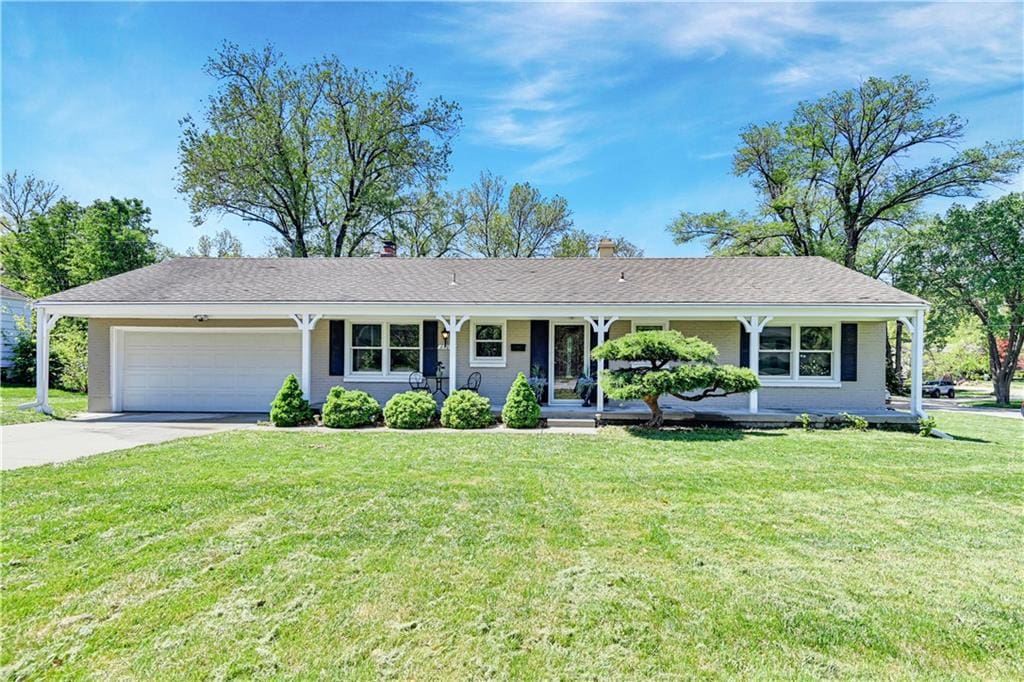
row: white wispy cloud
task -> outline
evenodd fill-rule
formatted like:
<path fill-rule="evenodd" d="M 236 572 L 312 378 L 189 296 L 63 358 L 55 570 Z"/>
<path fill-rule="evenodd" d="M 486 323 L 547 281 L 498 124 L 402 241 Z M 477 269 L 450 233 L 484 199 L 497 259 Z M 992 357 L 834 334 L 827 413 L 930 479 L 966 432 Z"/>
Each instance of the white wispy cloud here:
<path fill-rule="evenodd" d="M 763 64 L 762 85 L 806 97 L 834 87 L 844 87 L 870 76 L 905 73 L 953 84 L 1020 82 L 1022 71 L 1021 3 L 962 4 L 958 3 L 907 4 L 857 3 L 822 5 L 810 3 L 686 3 L 656 4 L 546 3 L 463 7 L 445 16 L 447 30 L 437 39 L 470 52 L 475 60 L 494 65 L 505 77 L 478 119 L 475 133 L 488 142 L 531 150 L 542 155 L 530 168 L 553 172 L 563 166 L 584 163 L 589 152 L 615 124 L 616 113 L 636 115 L 625 101 L 620 112 L 607 106 L 618 84 L 643 76 L 644 59 L 677 60 L 682 68 L 689 62 L 716 60 L 730 54 L 749 56 Z M 602 117 L 592 115 L 595 105 L 604 105 Z"/>

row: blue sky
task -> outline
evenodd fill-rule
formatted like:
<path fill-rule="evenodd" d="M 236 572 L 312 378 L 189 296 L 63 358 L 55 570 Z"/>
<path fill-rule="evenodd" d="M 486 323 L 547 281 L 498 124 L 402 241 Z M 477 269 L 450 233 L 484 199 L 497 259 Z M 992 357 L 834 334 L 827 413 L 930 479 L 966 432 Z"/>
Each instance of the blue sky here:
<path fill-rule="evenodd" d="M 567 197 L 579 227 L 627 236 L 651 255 L 701 254 L 701 246 L 673 246 L 664 229 L 678 212 L 750 208 L 754 197 L 746 180 L 731 176 L 731 156 L 740 130 L 747 124 L 786 119 L 796 103 L 870 77 L 906 73 L 931 80 L 939 113 L 958 112 L 969 120 L 967 144 L 1024 137 L 1024 21 L 1021 3 L 661 4 L 418 4 L 178 3 L 30 4 L 2 3 L 2 166 L 56 180 L 69 196 L 84 202 L 113 195 L 141 197 L 152 209 L 159 240 L 180 251 L 195 243 L 199 235 L 230 226 L 253 255 L 264 253 L 267 229 L 215 217 L 199 228 L 191 225 L 185 200 L 173 191 L 180 117 L 199 113 L 215 84 L 201 71 L 204 61 L 225 39 L 252 48 L 271 42 L 295 64 L 333 52 L 351 66 L 378 70 L 399 64 L 417 73 L 423 96 L 440 95 L 461 103 L 464 126 L 454 145 L 450 186 L 468 186 L 483 168 Z"/>

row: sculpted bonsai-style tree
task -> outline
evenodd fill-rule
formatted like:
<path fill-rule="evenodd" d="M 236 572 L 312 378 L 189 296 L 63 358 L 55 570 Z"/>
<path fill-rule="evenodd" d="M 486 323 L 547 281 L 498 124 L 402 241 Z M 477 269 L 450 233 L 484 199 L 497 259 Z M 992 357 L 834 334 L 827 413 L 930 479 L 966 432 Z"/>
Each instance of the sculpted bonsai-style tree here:
<path fill-rule="evenodd" d="M 751 370 L 728 365 L 716 365 L 717 350 L 713 345 L 695 337 L 687 337 L 675 331 L 644 331 L 629 334 L 596 347 L 591 354 L 595 359 L 626 361 L 631 365 L 604 372 L 601 379 L 602 389 L 613 398 L 621 400 L 643 400 L 651 410 L 652 416 L 646 425 L 659 428 L 664 422 L 664 415 L 658 403 L 660 396 L 668 394 L 682 400 L 693 401 L 751 391 L 759 387 L 758 379 Z"/>

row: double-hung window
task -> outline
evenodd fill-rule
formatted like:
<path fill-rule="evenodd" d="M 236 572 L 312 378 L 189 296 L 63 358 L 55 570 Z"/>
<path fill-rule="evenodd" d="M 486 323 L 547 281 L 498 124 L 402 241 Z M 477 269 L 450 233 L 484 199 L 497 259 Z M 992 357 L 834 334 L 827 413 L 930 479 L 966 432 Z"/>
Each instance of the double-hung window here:
<path fill-rule="evenodd" d="M 504 366 L 506 361 L 505 354 L 505 323 L 473 323 L 472 331 L 471 366 Z"/>
<path fill-rule="evenodd" d="M 352 328 L 352 360 L 351 365 L 353 373 L 383 373 L 383 358 L 384 348 L 382 332 L 383 324 L 371 324 L 353 323 Z"/>
<path fill-rule="evenodd" d="M 421 369 L 421 325 L 417 323 L 352 323 L 351 328 L 351 362 L 352 372 L 356 374 L 369 374 L 403 376 Z"/>
<path fill-rule="evenodd" d="M 758 355 L 758 372 L 760 377 L 769 380 L 813 381 L 834 379 L 835 331 L 834 326 L 812 325 L 790 325 L 786 326 L 767 326 L 761 331 Z"/>
<path fill-rule="evenodd" d="M 407 373 L 420 370 L 420 359 L 421 355 L 420 346 L 420 324 L 389 324 L 389 373 Z"/>

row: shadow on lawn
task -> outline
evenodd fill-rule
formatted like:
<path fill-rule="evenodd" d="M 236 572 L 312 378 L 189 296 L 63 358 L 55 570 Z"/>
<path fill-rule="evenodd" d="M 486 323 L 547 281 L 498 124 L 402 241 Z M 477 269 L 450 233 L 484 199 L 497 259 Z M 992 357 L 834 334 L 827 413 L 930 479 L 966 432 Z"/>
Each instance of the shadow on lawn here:
<path fill-rule="evenodd" d="M 624 429 L 627 434 L 634 437 L 658 441 L 711 442 L 737 441 L 750 437 L 758 438 L 763 437 L 780 437 L 785 434 L 778 432 L 756 431 L 746 431 L 735 429 L 700 427 L 670 427 L 658 429 L 636 426 L 629 426 Z"/>

